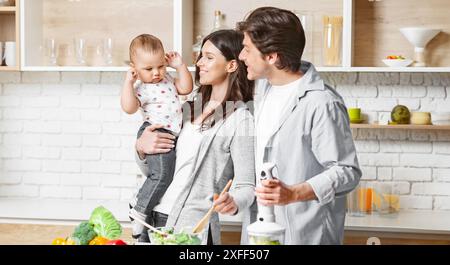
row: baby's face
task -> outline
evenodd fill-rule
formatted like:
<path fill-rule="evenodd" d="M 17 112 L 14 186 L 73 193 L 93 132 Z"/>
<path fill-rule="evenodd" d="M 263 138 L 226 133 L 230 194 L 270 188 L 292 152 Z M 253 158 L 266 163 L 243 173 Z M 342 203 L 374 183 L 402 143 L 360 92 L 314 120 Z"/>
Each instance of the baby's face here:
<path fill-rule="evenodd" d="M 138 79 L 145 83 L 157 83 L 161 81 L 164 77 L 166 73 L 166 67 L 167 63 L 165 57 L 164 51 L 160 51 L 153 53 L 148 52 L 138 49 L 136 53 L 134 60 L 134 67 L 138 74 Z"/>

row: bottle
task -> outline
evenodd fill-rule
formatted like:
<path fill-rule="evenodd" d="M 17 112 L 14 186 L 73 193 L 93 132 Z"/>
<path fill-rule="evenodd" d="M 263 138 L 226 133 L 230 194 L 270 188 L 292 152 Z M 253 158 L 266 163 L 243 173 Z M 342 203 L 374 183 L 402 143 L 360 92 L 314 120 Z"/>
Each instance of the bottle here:
<path fill-rule="evenodd" d="M 195 67 L 197 60 L 197 59 L 200 54 L 201 50 L 201 48 L 203 37 L 202 35 L 197 35 L 196 38 L 196 42 L 193 44 L 192 49 L 192 56 L 193 61 L 192 61 Z"/>
<path fill-rule="evenodd" d="M 214 32 L 225 28 L 222 21 L 222 15 L 221 11 L 217 10 L 214 13 L 214 24 L 213 28 L 211 32 Z"/>

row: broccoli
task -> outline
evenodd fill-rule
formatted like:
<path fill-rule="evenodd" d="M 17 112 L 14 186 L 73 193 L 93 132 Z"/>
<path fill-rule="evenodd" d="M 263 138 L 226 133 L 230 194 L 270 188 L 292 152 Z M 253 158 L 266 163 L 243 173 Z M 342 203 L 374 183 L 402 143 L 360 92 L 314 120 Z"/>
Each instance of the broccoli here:
<path fill-rule="evenodd" d="M 94 230 L 94 225 L 88 222 L 81 222 L 75 229 L 72 235 L 72 237 L 78 239 L 80 245 L 88 245 L 91 240 L 95 238 L 97 234 Z"/>

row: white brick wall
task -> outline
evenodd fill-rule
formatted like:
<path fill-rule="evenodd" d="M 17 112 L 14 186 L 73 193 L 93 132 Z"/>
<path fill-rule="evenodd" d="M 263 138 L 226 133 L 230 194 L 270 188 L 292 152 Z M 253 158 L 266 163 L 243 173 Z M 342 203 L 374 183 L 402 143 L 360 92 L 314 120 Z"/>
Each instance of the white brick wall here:
<path fill-rule="evenodd" d="M 373 182 L 380 181 L 394 183 L 401 194 L 401 207 L 405 209 L 432 210 L 450 210 L 450 131 L 374 130 L 358 129 L 353 132 L 359 160 L 362 168 L 364 181 Z M 406 105 L 412 111 L 446 112 L 450 111 L 450 73 L 358 73 L 356 79 L 353 72 L 347 77 L 343 77 L 344 73 L 322 73 L 323 78 L 340 92 L 349 107 L 360 107 L 370 122 L 374 122 L 382 115 L 389 115 L 393 107 L 398 104 Z"/>
<path fill-rule="evenodd" d="M 124 73 L 77 72 L 73 73 L 45 72 L 2 73 L 0 80 L 0 198 L 75 200 L 107 200 L 113 202 L 127 201 L 136 189 L 136 176 L 139 170 L 134 162 L 133 149 L 136 132 L 140 125 L 140 115 L 123 115 L 120 106 L 120 91 Z"/>
<path fill-rule="evenodd" d="M 73 72 L 34 72 L 10 73 L 0 72 L 0 198 L 12 197 L 32 200 L 39 198 L 88 201 L 103 200 L 110 202 L 123 202 L 130 198 L 136 188 L 136 175 L 140 173 L 134 161 L 133 148 L 137 130 L 140 125 L 140 114 L 130 115 L 124 114 L 120 108 L 120 89 L 125 73 Z M 393 183 L 401 195 L 401 207 L 407 209 L 419 209 L 450 210 L 450 131 L 366 130 L 359 129 L 353 131 L 364 180 L 371 182 L 380 181 Z M 398 73 L 322 73 L 323 78 L 340 92 L 348 106 L 361 107 L 371 122 L 377 120 L 380 115 L 389 113 L 396 104 L 406 104 L 411 110 L 428 111 L 450 111 L 450 74 Z"/>

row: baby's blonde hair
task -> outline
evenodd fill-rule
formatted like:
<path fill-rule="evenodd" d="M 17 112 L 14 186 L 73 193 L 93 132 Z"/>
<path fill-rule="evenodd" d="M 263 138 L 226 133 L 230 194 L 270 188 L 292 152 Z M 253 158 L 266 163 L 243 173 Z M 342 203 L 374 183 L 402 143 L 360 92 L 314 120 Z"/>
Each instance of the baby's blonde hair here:
<path fill-rule="evenodd" d="M 150 34 L 141 34 L 133 39 L 129 47 L 130 61 L 133 62 L 136 55 L 138 49 L 141 49 L 146 52 L 155 53 L 161 51 L 164 53 L 164 49 L 162 43 L 160 39 Z"/>

